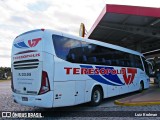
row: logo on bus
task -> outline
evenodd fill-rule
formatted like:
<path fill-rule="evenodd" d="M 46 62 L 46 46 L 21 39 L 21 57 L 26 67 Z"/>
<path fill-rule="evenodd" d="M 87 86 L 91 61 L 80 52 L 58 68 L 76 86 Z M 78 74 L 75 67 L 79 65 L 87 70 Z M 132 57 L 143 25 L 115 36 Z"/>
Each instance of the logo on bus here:
<path fill-rule="evenodd" d="M 23 41 L 18 42 L 13 45 L 17 48 L 23 48 L 21 49 L 27 48 L 31 48 L 36 46 L 42 39 L 43 38 L 35 38 L 31 40 L 30 41 L 29 39 L 27 44 Z"/>
<path fill-rule="evenodd" d="M 81 68 L 64 67 L 65 70 L 67 75 L 71 74 L 75 75 L 79 74 L 83 75 L 83 74 L 87 75 L 91 78 L 97 81 L 98 82 L 109 85 L 120 86 L 127 84 L 128 85 L 132 83 L 134 79 L 136 74 L 137 74 L 137 69 L 135 68 L 127 68 L 115 69 L 112 67 L 96 66 L 94 69 L 92 66 L 80 65 Z M 121 74 L 124 80 L 124 82 L 122 82 L 118 75 L 119 74 Z"/>
<path fill-rule="evenodd" d="M 132 83 L 134 79 L 136 74 L 137 74 L 137 69 L 133 68 L 122 68 L 124 72 L 123 77 L 126 84 L 128 85 Z"/>

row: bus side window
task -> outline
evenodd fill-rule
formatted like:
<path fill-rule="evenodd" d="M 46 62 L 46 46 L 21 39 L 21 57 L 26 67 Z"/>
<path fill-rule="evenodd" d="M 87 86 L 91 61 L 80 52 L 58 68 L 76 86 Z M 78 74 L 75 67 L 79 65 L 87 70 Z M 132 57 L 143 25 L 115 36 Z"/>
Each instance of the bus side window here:
<path fill-rule="evenodd" d="M 112 62 L 112 66 L 117 66 L 117 63 L 115 59 L 113 59 Z"/>
<path fill-rule="evenodd" d="M 88 59 L 88 63 L 93 63 L 91 64 L 97 63 L 97 61 L 96 57 L 89 57 Z"/>
<path fill-rule="evenodd" d="M 57 56 L 58 57 L 64 60 L 75 63 L 81 63 L 82 59 L 81 61 L 82 51 L 81 42 L 77 40 L 74 40 L 74 39 L 61 36 L 57 35 L 54 35 L 52 36 L 54 48 Z"/>
<path fill-rule="evenodd" d="M 117 66 L 120 66 L 120 62 L 121 61 L 117 60 L 116 61 Z"/>
<path fill-rule="evenodd" d="M 95 49 L 96 45 L 85 42 L 82 42 L 82 46 L 83 54 L 82 59 L 82 63 L 87 64 L 96 64 L 97 58 L 96 60 L 96 56 L 94 56 L 94 52 L 93 52 Z"/>
<path fill-rule="evenodd" d="M 149 70 L 148 63 L 147 63 L 145 58 L 143 56 L 142 59 L 144 66 L 145 71 L 148 76 L 149 76 Z"/>
<path fill-rule="evenodd" d="M 135 67 L 140 68 L 142 71 L 143 69 L 142 62 L 140 58 L 140 56 L 136 55 L 135 56 Z"/>
<path fill-rule="evenodd" d="M 130 61 L 128 59 L 127 64 L 127 66 L 130 67 L 131 65 L 130 66 Z"/>
<path fill-rule="evenodd" d="M 82 63 L 87 63 L 87 58 L 84 54 L 82 57 Z"/>
<path fill-rule="evenodd" d="M 68 54 L 67 59 L 67 61 L 73 62 L 77 61 L 76 60 L 75 54 L 71 53 L 73 54 Z"/>
<path fill-rule="evenodd" d="M 105 64 L 106 61 L 105 58 L 102 58 L 101 61 L 102 65 Z"/>
<path fill-rule="evenodd" d="M 112 65 L 112 61 L 110 60 L 106 60 L 106 65 Z"/>
<path fill-rule="evenodd" d="M 124 60 L 120 60 L 119 62 L 119 66 L 124 66 Z"/>

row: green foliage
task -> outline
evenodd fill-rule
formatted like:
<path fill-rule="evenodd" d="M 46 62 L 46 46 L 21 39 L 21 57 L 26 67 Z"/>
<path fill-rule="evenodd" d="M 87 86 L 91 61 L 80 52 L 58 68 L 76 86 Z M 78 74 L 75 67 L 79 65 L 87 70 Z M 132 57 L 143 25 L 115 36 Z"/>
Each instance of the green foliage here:
<path fill-rule="evenodd" d="M 11 76 L 11 68 L 9 67 L 0 67 L 0 79 L 3 79 L 4 78 L 4 74 L 7 73 L 7 76 Z"/>

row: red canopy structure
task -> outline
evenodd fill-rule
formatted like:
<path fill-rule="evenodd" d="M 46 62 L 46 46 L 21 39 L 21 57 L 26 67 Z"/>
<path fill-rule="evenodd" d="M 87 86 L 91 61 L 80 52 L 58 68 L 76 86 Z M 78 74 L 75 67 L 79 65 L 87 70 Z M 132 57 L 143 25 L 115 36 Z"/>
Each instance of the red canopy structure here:
<path fill-rule="evenodd" d="M 147 55 L 151 51 L 157 50 L 160 49 L 160 8 L 142 7 L 136 6 L 116 5 L 107 4 L 104 8 L 99 16 L 86 36 L 87 38 L 94 39 L 101 41 L 118 45 L 139 51 Z"/>

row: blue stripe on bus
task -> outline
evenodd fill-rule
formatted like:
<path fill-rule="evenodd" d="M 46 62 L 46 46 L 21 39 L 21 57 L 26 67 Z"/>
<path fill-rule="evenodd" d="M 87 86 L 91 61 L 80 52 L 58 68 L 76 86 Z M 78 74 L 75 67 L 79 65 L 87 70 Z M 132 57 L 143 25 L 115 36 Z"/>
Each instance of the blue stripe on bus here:
<path fill-rule="evenodd" d="M 23 48 L 21 47 L 16 44 L 13 45 L 18 48 Z"/>
<path fill-rule="evenodd" d="M 104 74 L 103 76 L 113 82 L 117 83 L 121 85 L 124 85 L 126 83 L 121 83 L 123 82 L 119 79 L 118 75 L 114 74 L 116 75 L 112 75 L 111 73 L 107 74 Z M 98 66 L 95 68 L 103 69 L 101 68 L 109 69 L 113 70 L 115 68 L 111 67 L 106 67 Z"/>
<path fill-rule="evenodd" d="M 30 48 L 23 42 L 25 41 L 22 42 L 16 43 L 23 48 Z"/>
<path fill-rule="evenodd" d="M 119 85 L 119 82 L 118 84 L 114 83 L 112 83 L 106 79 L 105 79 L 99 75 L 95 74 L 91 75 L 88 75 L 89 77 L 97 81 L 98 82 L 109 85 L 118 86 L 122 86 L 124 84 Z M 81 68 L 94 68 L 92 66 L 80 65 Z"/>

